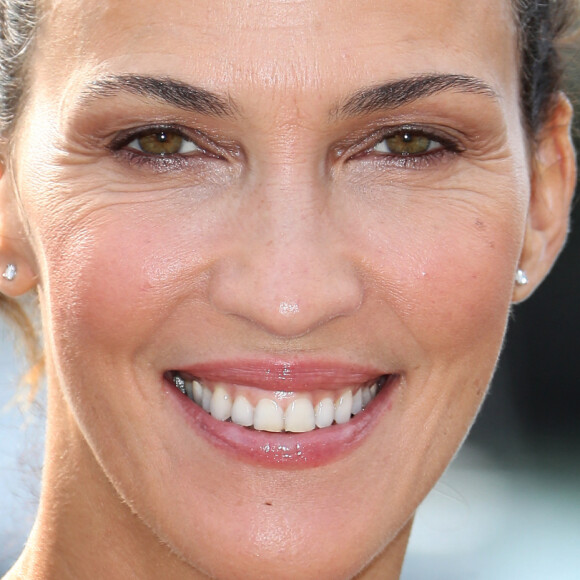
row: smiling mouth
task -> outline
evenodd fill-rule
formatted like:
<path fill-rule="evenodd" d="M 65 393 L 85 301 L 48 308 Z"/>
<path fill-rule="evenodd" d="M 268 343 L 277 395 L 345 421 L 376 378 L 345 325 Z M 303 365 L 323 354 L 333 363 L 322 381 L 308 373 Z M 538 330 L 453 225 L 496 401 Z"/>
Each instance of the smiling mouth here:
<path fill-rule="evenodd" d="M 207 382 L 178 371 L 168 371 L 165 376 L 180 392 L 218 421 L 234 423 L 242 427 L 257 431 L 302 433 L 347 423 L 364 410 L 375 399 L 378 394 L 396 375 L 384 375 L 364 384 L 337 390 L 318 390 L 308 392 L 268 391 L 251 387 L 220 382 Z"/>

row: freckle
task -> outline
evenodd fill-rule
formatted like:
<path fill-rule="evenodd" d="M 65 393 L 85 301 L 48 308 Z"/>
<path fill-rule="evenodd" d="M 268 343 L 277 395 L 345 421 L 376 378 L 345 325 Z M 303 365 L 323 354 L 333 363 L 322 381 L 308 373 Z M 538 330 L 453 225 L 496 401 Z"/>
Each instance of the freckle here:
<path fill-rule="evenodd" d="M 489 246 L 491 249 L 495 249 L 495 243 L 492 239 L 490 242 L 489 240 Z"/>
<path fill-rule="evenodd" d="M 268 501 L 263 504 L 267 506 L 272 506 L 272 502 Z"/>

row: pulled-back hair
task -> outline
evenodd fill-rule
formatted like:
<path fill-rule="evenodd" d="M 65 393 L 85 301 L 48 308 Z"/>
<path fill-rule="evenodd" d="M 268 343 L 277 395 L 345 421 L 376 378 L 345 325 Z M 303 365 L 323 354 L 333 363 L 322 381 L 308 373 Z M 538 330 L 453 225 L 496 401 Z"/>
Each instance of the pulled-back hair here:
<path fill-rule="evenodd" d="M 554 101 L 555 95 L 561 90 L 563 73 L 562 40 L 578 18 L 579 4 L 578 0 L 512 0 L 519 32 L 520 73 L 520 93 L 522 116 L 530 136 L 536 135 L 543 125 Z"/>
<path fill-rule="evenodd" d="M 6 135 L 17 116 L 24 91 L 26 58 L 33 41 L 38 19 L 37 0 L 0 0 L 0 134 Z"/>

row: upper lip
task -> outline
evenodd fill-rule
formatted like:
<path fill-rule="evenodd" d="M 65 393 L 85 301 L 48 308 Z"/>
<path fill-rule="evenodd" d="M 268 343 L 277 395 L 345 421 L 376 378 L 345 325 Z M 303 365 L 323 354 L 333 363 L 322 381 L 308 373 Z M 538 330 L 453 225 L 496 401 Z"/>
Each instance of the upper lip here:
<path fill-rule="evenodd" d="M 371 367 L 335 361 L 297 361 L 275 360 L 253 360 L 243 359 L 206 362 L 189 366 L 180 366 L 171 370 L 186 378 L 240 385 L 275 391 L 306 391 L 320 389 L 337 389 L 361 385 L 374 382 L 382 376 L 391 373 Z"/>

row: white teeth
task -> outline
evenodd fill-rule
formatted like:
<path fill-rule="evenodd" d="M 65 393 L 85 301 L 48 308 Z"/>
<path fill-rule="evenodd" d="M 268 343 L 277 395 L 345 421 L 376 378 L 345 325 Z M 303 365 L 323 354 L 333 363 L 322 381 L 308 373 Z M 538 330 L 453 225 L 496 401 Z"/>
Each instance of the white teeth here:
<path fill-rule="evenodd" d="M 210 412 L 213 417 L 221 421 L 225 421 L 230 418 L 232 409 L 232 403 L 231 398 L 227 391 L 222 387 L 216 387 L 213 393 L 210 404 Z"/>
<path fill-rule="evenodd" d="M 322 428 L 330 426 L 334 421 L 334 401 L 328 397 L 321 400 L 316 407 L 315 420 L 317 428 Z"/>
<path fill-rule="evenodd" d="M 350 390 L 344 393 L 340 398 L 335 405 L 335 422 L 338 424 L 342 424 L 348 422 L 350 419 L 352 414 L 353 400 L 353 396 Z"/>
<path fill-rule="evenodd" d="M 305 398 L 298 398 L 292 402 L 286 410 L 285 417 L 285 431 L 294 432 L 303 432 L 312 431 L 315 427 L 315 415 L 313 406 L 310 400 Z"/>
<path fill-rule="evenodd" d="M 239 394 L 234 398 L 227 386 L 222 384 L 215 385 L 213 391 L 196 380 L 187 381 L 179 377 L 179 382 L 174 378 L 175 386 L 216 419 L 220 421 L 231 421 L 241 426 L 252 427 L 256 430 L 274 432 L 293 432 L 298 433 L 311 431 L 317 428 L 330 427 L 333 423 L 343 424 L 359 413 L 373 400 L 380 390 L 378 383 L 360 388 L 353 394 L 352 390 L 345 390 L 337 400 L 330 397 L 323 398 L 314 406 L 309 396 L 299 396 L 292 398 L 293 393 L 287 394 L 286 401 L 282 401 L 286 409 L 281 406 L 281 402 L 268 398 L 261 398 L 255 407 L 244 395 Z"/>
<path fill-rule="evenodd" d="M 202 403 L 202 407 L 205 411 L 209 413 L 211 408 L 211 405 L 212 393 L 208 388 L 204 387 L 203 386 Z"/>
<path fill-rule="evenodd" d="M 193 381 L 192 383 L 193 399 L 197 404 L 201 406 L 203 397 L 203 388 L 201 384 L 197 381 Z"/>
<path fill-rule="evenodd" d="M 362 409 L 362 389 L 360 389 L 353 395 L 352 410 L 352 414 L 355 415 L 359 413 Z"/>
<path fill-rule="evenodd" d="M 360 390 L 362 390 L 362 404 L 363 408 L 367 406 L 371 400 L 371 396 L 370 389 L 369 387 L 364 387 Z"/>
<path fill-rule="evenodd" d="M 256 430 L 260 430 L 272 432 L 281 432 L 284 427 L 284 414 L 282 409 L 275 400 L 268 399 L 261 399 L 256 406 L 254 414 L 254 427 Z"/>
<path fill-rule="evenodd" d="M 232 421 L 237 424 L 243 426 L 252 426 L 254 422 L 254 411 L 253 407 L 247 399 L 243 395 L 238 395 L 235 399 L 232 409 L 231 416 Z"/>

